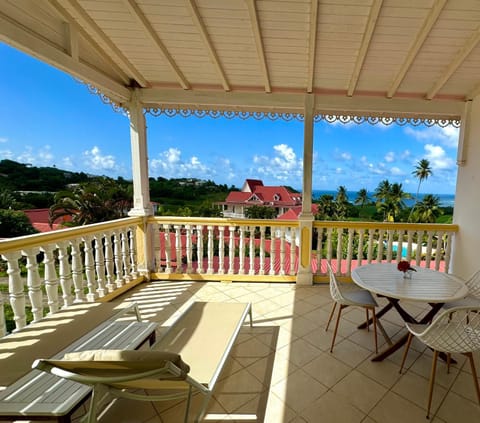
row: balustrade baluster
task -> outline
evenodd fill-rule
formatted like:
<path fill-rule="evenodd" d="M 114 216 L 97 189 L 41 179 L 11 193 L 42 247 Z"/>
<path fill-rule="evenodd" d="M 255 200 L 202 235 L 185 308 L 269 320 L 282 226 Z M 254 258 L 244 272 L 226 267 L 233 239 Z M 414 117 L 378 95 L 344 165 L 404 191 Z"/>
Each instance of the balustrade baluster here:
<path fill-rule="evenodd" d="M 359 229 L 358 230 L 358 241 L 357 260 L 357 266 L 361 266 L 362 264 L 363 259 L 364 239 L 365 229 L 361 228 Z"/>
<path fill-rule="evenodd" d="M 105 254 L 104 252 L 106 275 L 106 287 L 109 292 L 113 292 L 116 287 L 114 283 L 115 278 L 114 271 L 114 258 L 112 241 L 113 233 L 110 231 L 104 233 L 104 242 Z"/>
<path fill-rule="evenodd" d="M 339 275 L 342 273 L 341 270 L 342 259 L 343 253 L 342 249 L 343 239 L 343 229 L 341 228 L 337 228 L 337 244 L 336 253 L 337 263 L 336 274 Z"/>
<path fill-rule="evenodd" d="M 106 293 L 105 282 L 105 263 L 103 241 L 103 235 L 94 235 L 95 247 L 95 266 L 97 281 L 96 279 L 98 297 L 104 297 Z"/>
<path fill-rule="evenodd" d="M 404 259 L 403 254 L 403 241 L 404 233 L 406 233 L 402 230 L 398 230 L 397 233 L 398 239 L 397 244 L 396 259 L 397 263 L 403 259 Z M 393 252 L 393 243 L 392 245 L 392 254 Z M 404 258 L 407 259 L 407 257 Z"/>
<path fill-rule="evenodd" d="M 74 302 L 84 302 L 86 299 L 84 291 L 83 268 L 81 256 L 81 252 L 78 239 L 71 240 L 72 273 L 72 277 L 74 286 L 75 298 Z"/>
<path fill-rule="evenodd" d="M 407 232 L 407 256 L 409 263 L 412 259 L 412 247 L 414 231 L 410 230 L 408 231 Z M 417 249 L 422 247 L 417 245 Z"/>
<path fill-rule="evenodd" d="M 207 228 L 208 235 L 207 244 L 207 273 L 209 274 L 213 274 L 214 272 L 213 264 L 214 254 L 214 244 L 213 240 L 214 234 L 214 228 L 212 225 L 208 225 Z"/>
<path fill-rule="evenodd" d="M 128 233 L 122 229 L 120 233 L 122 258 L 123 272 L 125 284 L 126 283 L 130 282 L 132 279 L 131 275 L 130 256 L 129 246 Z"/>
<path fill-rule="evenodd" d="M 118 229 L 113 232 L 113 246 L 115 270 L 115 284 L 118 289 L 124 285 L 124 279 L 123 266 L 121 252 L 121 239 L 120 234 Z"/>
<path fill-rule="evenodd" d="M 425 263 L 427 268 L 430 268 L 431 258 L 432 254 L 433 242 L 433 235 L 432 231 L 428 231 L 427 247 Z"/>
<path fill-rule="evenodd" d="M 332 236 L 333 228 L 329 227 L 330 228 L 327 228 L 327 260 L 331 265 L 333 247 L 332 238 Z"/>
<path fill-rule="evenodd" d="M 249 255 L 250 253 L 249 262 L 249 275 L 254 275 L 255 273 L 255 258 L 256 254 L 255 243 L 255 235 L 256 227 L 254 226 L 250 226 L 249 229 L 250 236 L 249 237 Z"/>
<path fill-rule="evenodd" d="M 393 243 L 394 231 L 392 230 L 388 230 L 387 233 L 387 262 L 391 262 L 392 261 Z"/>
<path fill-rule="evenodd" d="M 347 265 L 346 274 L 350 276 L 353 254 L 353 241 L 355 233 L 355 231 L 353 228 L 349 228 L 348 231 L 348 238 L 347 255 L 346 262 L 347 260 Z"/>
<path fill-rule="evenodd" d="M 175 235 L 175 242 L 176 264 L 176 273 L 182 273 L 182 253 L 181 232 L 181 225 L 174 225 Z"/>
<path fill-rule="evenodd" d="M 185 225 L 186 239 L 186 270 L 185 270 L 187 274 L 192 272 L 193 271 L 192 266 L 192 230 L 191 225 Z"/>
<path fill-rule="evenodd" d="M 84 236 L 84 246 L 85 260 L 84 267 L 87 284 L 88 293 L 87 294 L 87 301 L 94 302 L 98 296 L 96 283 L 95 276 L 95 267 L 92 244 L 92 236 Z"/>
<path fill-rule="evenodd" d="M 373 259 L 374 247 L 375 229 L 369 227 L 368 232 L 368 238 L 367 257 L 367 263 L 369 264 L 371 263 Z"/>
<path fill-rule="evenodd" d="M 291 228 L 290 253 L 290 275 L 294 275 L 296 271 L 295 266 L 296 257 L 297 253 L 296 248 L 296 230 L 293 228 Z"/>
<path fill-rule="evenodd" d="M 436 233 L 437 240 L 436 238 L 435 257 L 435 270 L 439 271 L 440 265 L 440 260 L 442 256 L 442 248 L 443 238 L 446 232 L 440 231 Z"/>
<path fill-rule="evenodd" d="M 322 237 L 323 233 L 323 228 L 317 228 L 316 235 L 316 243 L 317 241 L 316 247 L 316 251 L 317 269 L 316 274 L 321 274 L 322 272 L 321 266 L 322 262 L 322 257 L 323 241 Z"/>
<path fill-rule="evenodd" d="M 165 273 L 169 274 L 172 272 L 171 261 L 171 248 L 172 248 L 171 244 L 170 231 L 170 225 L 166 224 L 163 225 L 164 230 L 163 235 L 164 233 L 165 257 Z"/>
<path fill-rule="evenodd" d="M 240 233 L 239 244 L 239 269 L 238 274 L 245 274 L 245 227 L 240 225 L 239 229 Z"/>
<path fill-rule="evenodd" d="M 451 254 L 451 244 L 452 238 L 454 235 L 454 233 L 448 232 L 447 231 L 446 235 L 444 247 L 444 259 L 445 267 L 444 271 L 449 274 L 449 266 Z"/>
<path fill-rule="evenodd" d="M 70 266 L 69 262 L 68 247 L 68 242 L 62 241 L 57 244 L 58 251 L 59 269 L 59 280 L 62 291 L 63 304 L 62 308 L 66 308 L 72 304 L 74 298 L 72 294 L 72 275 Z"/>
<path fill-rule="evenodd" d="M 377 258 L 377 262 L 381 262 L 383 261 L 384 243 L 384 231 L 383 229 L 379 229 L 378 232 L 378 240 L 377 247 L 378 245 Z"/>
<path fill-rule="evenodd" d="M 28 294 L 30 301 L 34 322 L 41 320 L 43 317 L 43 295 L 41 289 L 41 280 L 38 269 L 37 256 L 37 250 L 31 249 L 26 250 L 21 252 L 26 258 L 27 280 Z"/>
<path fill-rule="evenodd" d="M 229 226 L 229 267 L 228 274 L 234 274 L 234 268 L 235 250 L 234 237 L 235 227 L 233 226 Z"/>
<path fill-rule="evenodd" d="M 417 242 L 416 261 L 416 265 L 419 266 L 422 258 L 423 250 L 423 241 L 424 231 L 421 231 L 421 230 L 417 232 Z"/>
<path fill-rule="evenodd" d="M 280 232 L 280 265 L 279 274 L 281 275 L 285 275 L 285 256 L 286 252 L 285 243 L 285 226 L 284 228 L 283 226 L 279 228 Z"/>
<path fill-rule="evenodd" d="M 22 257 L 20 252 L 12 252 L 1 255 L 7 262 L 7 269 L 10 307 L 12 307 L 13 315 L 15 326 L 14 332 L 21 329 L 26 326 L 26 313 L 25 306 L 26 308 L 25 296 L 23 288 L 23 282 L 21 276 L 18 260 Z"/>
<path fill-rule="evenodd" d="M 136 237 L 136 229 L 133 227 L 129 227 L 128 229 L 127 227 L 127 233 L 129 238 L 129 242 L 128 245 L 129 245 L 130 257 L 131 277 L 135 280 L 138 276 L 137 260 Z"/>
<path fill-rule="evenodd" d="M 2 337 L 6 335 L 7 333 L 6 322 L 5 315 L 5 311 L 4 313 L 5 307 L 3 297 L 4 296 L 0 295 L 0 337 Z"/>
<path fill-rule="evenodd" d="M 260 265 L 259 274 L 264 276 L 265 272 L 265 226 L 260 226 Z"/>
<path fill-rule="evenodd" d="M 270 263 L 269 275 L 275 275 L 276 273 L 275 267 L 276 255 L 276 245 L 275 238 L 276 240 L 275 232 L 276 228 L 272 226 L 273 227 L 270 227 Z"/>
<path fill-rule="evenodd" d="M 203 225 L 196 225 L 197 235 L 197 272 L 201 274 L 205 272 L 204 268 L 203 257 L 203 249 L 204 251 L 203 242 Z M 219 268 L 219 273 L 223 274 L 223 257 L 220 256 L 223 254 L 223 245 L 220 245 L 220 239 L 219 242 L 219 248 L 222 253 L 219 253 L 221 262 L 222 263 Z M 220 231 L 220 232 L 223 237 L 223 226 Z"/>
<path fill-rule="evenodd" d="M 44 253 L 44 282 L 47 295 L 47 300 L 49 308 L 49 314 L 53 314 L 58 312 L 59 308 L 58 291 L 59 282 L 55 267 L 55 262 L 54 251 L 55 247 L 52 245 L 47 245 L 41 248 Z"/>
<path fill-rule="evenodd" d="M 218 273 L 221 275 L 225 274 L 225 238 L 224 240 L 225 232 L 225 228 L 223 225 L 219 225 L 218 228 L 219 232 L 218 239 L 219 258 L 218 267 Z"/>

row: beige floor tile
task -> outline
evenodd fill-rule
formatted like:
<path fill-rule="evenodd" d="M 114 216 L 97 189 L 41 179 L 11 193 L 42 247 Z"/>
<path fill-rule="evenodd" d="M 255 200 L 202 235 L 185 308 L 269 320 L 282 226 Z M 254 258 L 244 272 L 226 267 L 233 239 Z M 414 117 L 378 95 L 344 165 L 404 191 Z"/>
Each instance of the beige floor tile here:
<path fill-rule="evenodd" d="M 265 423 L 285 423 L 293 421 L 297 416 L 294 410 L 287 406 L 283 400 L 278 397 L 274 392 L 270 392 L 266 409 L 265 416 Z"/>
<path fill-rule="evenodd" d="M 371 351 L 370 351 L 351 341 L 347 339 L 345 339 L 340 342 L 336 344 L 333 351 L 333 355 L 338 359 L 353 367 L 357 366 L 371 355 Z"/>
<path fill-rule="evenodd" d="M 435 383 L 445 388 L 449 389 L 457 377 L 459 372 L 459 368 L 455 366 L 451 366 L 450 370 L 451 371 L 447 372 L 447 366 L 445 362 L 439 358 L 437 361 Z M 430 378 L 430 376 L 432 365 L 432 354 L 422 354 L 412 365 L 409 370 L 426 378 Z"/>
<path fill-rule="evenodd" d="M 280 398 L 284 400 L 285 404 L 296 412 L 299 413 L 306 408 L 327 391 L 327 387 L 322 384 L 301 369 L 298 370 L 290 374 L 288 378 L 281 381 L 271 388 L 271 391 Z"/>
<path fill-rule="evenodd" d="M 400 395 L 404 398 L 427 410 L 427 406 L 429 387 L 429 379 L 420 376 L 413 372 L 409 371 L 402 375 L 402 376 L 398 382 L 392 389 L 392 391 Z M 434 385 L 431 410 L 431 414 L 434 415 L 441 403 L 444 399 L 447 392 L 445 388 L 437 384 Z"/>
<path fill-rule="evenodd" d="M 288 345 L 284 346 L 281 350 L 284 356 L 287 356 L 291 362 L 300 367 L 304 366 L 304 365 L 312 360 L 321 352 L 315 347 L 304 339 L 297 339 Z"/>
<path fill-rule="evenodd" d="M 388 360 L 384 360 L 379 362 L 374 362 L 368 359 L 362 362 L 356 368 L 358 371 L 376 381 L 386 387 L 390 388 L 399 380 L 401 376 L 399 372 L 399 366 L 395 363 Z"/>
<path fill-rule="evenodd" d="M 308 319 L 301 316 L 298 316 L 292 320 L 291 332 L 298 337 L 302 337 L 308 334 L 319 330 L 318 325 L 314 322 Z"/>
<path fill-rule="evenodd" d="M 459 373 L 450 390 L 461 396 L 474 402 L 478 402 L 472 374 L 462 370 Z M 468 363 L 466 367 L 470 368 Z M 479 379 L 479 385 L 480 383 L 480 377 Z"/>
<path fill-rule="evenodd" d="M 387 388 L 359 372 L 355 370 L 348 374 L 345 378 L 341 379 L 337 384 L 333 386 L 332 391 L 345 397 L 345 402 L 348 402 L 362 411 L 366 414 L 372 409 L 387 392 Z M 358 395 L 361 391 L 362 395 Z"/>
<path fill-rule="evenodd" d="M 322 353 L 304 367 L 303 369 L 314 378 L 326 386 L 330 388 L 332 387 L 351 372 L 353 368 L 335 358 L 331 353 Z"/>
<path fill-rule="evenodd" d="M 366 416 L 359 409 L 348 403 L 346 403 L 343 396 L 330 391 L 318 399 L 302 413 L 302 417 L 309 423 L 317 423 L 321 421 L 336 423 L 359 423 L 363 421 Z"/>
<path fill-rule="evenodd" d="M 418 406 L 395 393 L 390 392 L 385 395 L 369 414 L 369 416 L 378 422 L 399 423 L 425 423 L 429 421 L 426 418 L 426 413 L 425 409 Z"/>
<path fill-rule="evenodd" d="M 459 422 L 466 423 L 478 423 L 480 420 L 480 406 L 476 403 L 470 401 L 454 393 L 450 393 L 440 407 L 437 413 L 438 417 L 449 423 L 455 423 Z"/>

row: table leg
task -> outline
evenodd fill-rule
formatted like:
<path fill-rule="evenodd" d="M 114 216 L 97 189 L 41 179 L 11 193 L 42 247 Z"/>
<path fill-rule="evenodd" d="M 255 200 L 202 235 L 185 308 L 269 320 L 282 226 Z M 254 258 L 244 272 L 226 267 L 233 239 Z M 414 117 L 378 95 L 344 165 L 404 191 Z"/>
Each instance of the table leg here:
<path fill-rule="evenodd" d="M 378 312 L 376 314 L 376 318 L 378 319 L 388 312 L 393 306 L 392 304 L 388 303 Z M 364 329 L 367 328 L 367 324 L 369 326 L 373 323 L 373 319 L 369 319 L 368 322 L 365 322 L 361 324 L 356 328 L 360 329 Z"/>

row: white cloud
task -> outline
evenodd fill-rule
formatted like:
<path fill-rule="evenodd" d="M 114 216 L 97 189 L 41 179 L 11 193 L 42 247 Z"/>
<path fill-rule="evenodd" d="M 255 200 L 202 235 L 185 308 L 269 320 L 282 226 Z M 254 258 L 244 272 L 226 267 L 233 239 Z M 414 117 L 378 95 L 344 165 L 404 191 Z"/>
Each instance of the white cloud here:
<path fill-rule="evenodd" d="M 285 144 L 280 144 L 273 146 L 273 157 L 265 155 L 254 155 L 252 160 L 255 165 L 254 168 L 249 169 L 248 174 L 252 176 L 256 174 L 260 177 L 265 178 L 268 184 L 268 179 L 277 180 L 282 182 L 289 181 L 290 184 L 300 183 L 303 170 L 303 161 L 299 159 L 293 149 L 289 146 Z"/>
<path fill-rule="evenodd" d="M 343 152 L 341 155 L 341 158 L 344 160 L 351 160 L 352 158 L 351 154 L 347 152 Z"/>
<path fill-rule="evenodd" d="M 14 155 L 12 151 L 10 150 L 0 150 L 0 159 L 5 159 L 12 160 L 14 159 Z"/>
<path fill-rule="evenodd" d="M 84 161 L 85 165 L 91 169 L 96 170 L 112 170 L 117 167 L 115 157 L 111 155 L 102 155 L 101 151 L 96 145 L 90 150 L 88 150 L 83 153 Z"/>
<path fill-rule="evenodd" d="M 385 158 L 384 158 L 386 162 L 390 163 L 394 161 L 395 159 L 395 153 L 393 152 L 388 152 L 385 156 Z"/>
<path fill-rule="evenodd" d="M 5 137 L 0 137 L 0 143 L 4 143 L 8 142 L 8 139 Z"/>
<path fill-rule="evenodd" d="M 201 161 L 197 156 L 193 156 L 183 161 L 181 150 L 172 147 L 160 153 L 158 158 L 150 160 L 150 166 L 152 174 L 156 174 L 166 178 L 176 178 L 189 177 L 203 179 L 209 179 L 214 177 L 217 173 L 216 169 L 223 167 L 219 166 L 212 166 L 210 167 L 201 162 Z M 230 168 L 225 170 L 230 173 Z"/>
<path fill-rule="evenodd" d="M 404 171 L 399 168 L 394 166 L 390 170 L 391 175 L 397 176 L 404 175 L 405 173 Z"/>
<path fill-rule="evenodd" d="M 429 160 L 433 171 L 436 170 L 452 169 L 455 168 L 455 161 L 451 158 L 446 155 L 445 150 L 441 146 L 430 144 L 426 144 L 424 148 L 426 152 L 426 159 Z"/>
<path fill-rule="evenodd" d="M 459 128 L 456 128 L 451 125 L 445 127 L 434 126 L 423 129 L 415 129 L 411 127 L 405 127 L 404 133 L 411 136 L 417 140 L 423 142 L 434 142 L 436 141 L 448 148 L 456 148 L 458 144 Z"/>

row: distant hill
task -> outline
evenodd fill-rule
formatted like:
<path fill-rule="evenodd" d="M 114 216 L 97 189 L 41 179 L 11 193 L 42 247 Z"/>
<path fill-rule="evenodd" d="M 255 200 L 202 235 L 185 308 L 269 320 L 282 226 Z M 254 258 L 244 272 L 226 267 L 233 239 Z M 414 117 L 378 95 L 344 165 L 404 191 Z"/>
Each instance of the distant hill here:
<path fill-rule="evenodd" d="M 37 167 L 26 164 L 19 163 L 11 160 L 0 160 L 0 189 L 7 189 L 11 191 L 33 191 L 56 192 L 65 189 L 68 184 L 78 183 L 87 181 L 93 176 L 82 172 L 73 172 L 60 169 L 53 167 Z"/>

